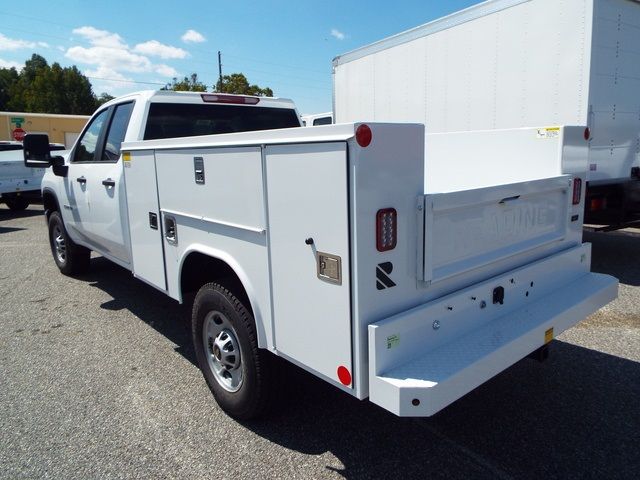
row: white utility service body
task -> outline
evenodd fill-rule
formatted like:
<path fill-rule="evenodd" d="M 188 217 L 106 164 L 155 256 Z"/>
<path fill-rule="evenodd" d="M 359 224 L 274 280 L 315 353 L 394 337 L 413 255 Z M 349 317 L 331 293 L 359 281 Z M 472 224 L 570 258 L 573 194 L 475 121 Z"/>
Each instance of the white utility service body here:
<path fill-rule="evenodd" d="M 590 133 L 587 155 L 587 220 L 593 223 L 620 223 L 640 214 L 640 88 L 640 3 L 635 0 L 490 0 L 337 57 L 333 61 L 335 122 L 350 122 L 364 118 L 384 122 L 424 122 L 428 134 L 560 125 L 587 125 Z M 427 160 L 431 155 L 427 136 Z"/>
<path fill-rule="evenodd" d="M 133 274 L 181 302 L 181 269 L 191 255 L 207 255 L 228 263 L 243 284 L 255 318 L 259 345 L 285 358 L 360 399 L 368 398 L 397 415 L 424 416 L 433 414 L 541 346 L 616 297 L 618 281 L 606 275 L 590 273 L 590 245 L 582 244 L 581 199 L 574 205 L 573 176 L 561 174 L 545 178 L 478 189 L 425 194 L 424 126 L 408 124 L 351 124 L 124 143 L 122 149 L 131 263 Z M 555 163 L 575 161 L 584 168 L 583 127 L 561 127 L 558 135 L 548 139 Z M 396 217 L 394 246 L 379 251 L 377 221 L 392 208 Z M 361 147 L 357 129 L 370 128 L 372 141 Z M 531 130 L 530 144 L 538 140 Z"/>

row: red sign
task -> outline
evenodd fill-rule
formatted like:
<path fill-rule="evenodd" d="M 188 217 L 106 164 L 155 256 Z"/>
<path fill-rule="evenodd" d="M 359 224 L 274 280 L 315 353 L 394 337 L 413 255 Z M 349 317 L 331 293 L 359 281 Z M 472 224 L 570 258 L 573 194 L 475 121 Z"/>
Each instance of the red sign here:
<path fill-rule="evenodd" d="M 17 141 L 23 141 L 24 137 L 25 137 L 26 133 L 22 128 L 18 127 L 17 127 L 13 130 L 12 134 L 13 138 Z"/>

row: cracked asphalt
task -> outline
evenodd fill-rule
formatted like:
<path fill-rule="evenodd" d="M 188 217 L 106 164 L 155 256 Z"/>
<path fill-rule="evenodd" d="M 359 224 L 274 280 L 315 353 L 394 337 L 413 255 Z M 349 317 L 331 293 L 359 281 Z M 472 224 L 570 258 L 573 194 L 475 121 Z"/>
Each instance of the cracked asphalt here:
<path fill-rule="evenodd" d="M 135 279 L 127 271 L 99 257 L 92 258 L 91 273 L 79 278 L 68 278 L 58 273 L 49 251 L 41 205 L 16 214 L 0 206 L 0 479 L 40 478 L 219 478 L 442 478 L 451 479 L 638 478 L 640 458 L 640 230 L 585 234 L 585 240 L 593 243 L 593 270 L 620 277 L 620 298 L 551 342 L 551 356 L 544 364 L 526 358 L 430 419 L 400 419 L 369 403 L 359 401 L 293 367 L 283 366 L 285 379 L 279 407 L 271 417 L 258 422 L 237 423 L 219 410 L 195 365 L 188 326 L 189 310 Z"/>

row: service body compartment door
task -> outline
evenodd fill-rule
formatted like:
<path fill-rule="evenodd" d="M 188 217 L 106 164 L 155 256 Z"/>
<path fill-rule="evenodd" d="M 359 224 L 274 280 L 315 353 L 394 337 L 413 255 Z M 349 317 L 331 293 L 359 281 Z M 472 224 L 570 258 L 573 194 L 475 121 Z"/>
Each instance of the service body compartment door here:
<path fill-rule="evenodd" d="M 124 153 L 123 158 L 127 197 L 127 206 L 130 229 L 133 273 L 137 277 L 163 290 L 167 289 L 166 282 L 162 241 L 162 226 L 160 221 L 155 159 L 154 151 L 135 151 Z"/>
<path fill-rule="evenodd" d="M 347 144 L 341 142 L 333 143 L 273 146 L 265 149 L 267 178 L 269 235 L 275 340 L 277 351 L 335 382 L 350 385 L 352 374 L 349 233 L 347 162 Z"/>

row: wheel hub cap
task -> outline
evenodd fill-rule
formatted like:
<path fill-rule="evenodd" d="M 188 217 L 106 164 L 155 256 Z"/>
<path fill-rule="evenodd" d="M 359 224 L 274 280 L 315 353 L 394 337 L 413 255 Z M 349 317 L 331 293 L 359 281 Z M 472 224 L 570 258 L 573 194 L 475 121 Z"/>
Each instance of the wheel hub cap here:
<path fill-rule="evenodd" d="M 220 312 L 215 311 L 209 313 L 205 318 L 203 326 L 203 342 L 207 359 L 208 365 L 216 380 L 224 389 L 230 392 L 235 392 L 241 387 L 243 380 L 243 373 L 241 353 L 239 345 L 235 331 L 226 316 Z"/>

